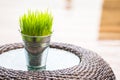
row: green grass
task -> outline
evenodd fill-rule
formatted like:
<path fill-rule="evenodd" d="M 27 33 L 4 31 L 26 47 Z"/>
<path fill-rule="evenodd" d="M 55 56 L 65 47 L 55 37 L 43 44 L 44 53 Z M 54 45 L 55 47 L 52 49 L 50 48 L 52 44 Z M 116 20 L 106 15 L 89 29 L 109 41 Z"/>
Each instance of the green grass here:
<path fill-rule="evenodd" d="M 27 11 L 29 12 L 25 14 L 21 16 L 20 15 L 19 21 L 20 25 L 20 29 L 21 33 L 26 35 L 33 36 L 43 36 L 50 35 L 52 32 L 53 16 L 51 15 L 52 14 L 47 11 L 41 12 L 43 11 L 33 11 L 35 12 L 31 11 Z"/>

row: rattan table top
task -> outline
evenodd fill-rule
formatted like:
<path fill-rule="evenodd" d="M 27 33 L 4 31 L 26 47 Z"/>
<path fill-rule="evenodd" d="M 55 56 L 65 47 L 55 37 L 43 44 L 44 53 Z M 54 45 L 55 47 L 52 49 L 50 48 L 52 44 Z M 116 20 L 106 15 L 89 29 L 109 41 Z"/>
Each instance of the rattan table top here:
<path fill-rule="evenodd" d="M 54 43 L 56 42 L 50 44 L 51 49 L 52 48 L 55 48 L 64 50 L 72 53 L 78 56 L 81 60 L 80 64 L 74 66 L 69 68 L 62 69 L 50 71 L 49 70 L 43 71 L 35 71 L 37 72 L 31 71 L 15 70 L 6 68 L 2 66 L 0 66 L 0 80 L 115 80 L 115 76 L 111 68 L 108 63 L 105 62 L 104 59 L 103 59 L 96 53 L 92 51 L 82 48 L 81 47 L 69 44 L 61 43 Z M 0 46 L 0 54 L 2 54 L 8 51 L 17 49 L 22 48 L 24 47 L 22 43 L 16 43 L 12 44 L 8 44 Z"/>

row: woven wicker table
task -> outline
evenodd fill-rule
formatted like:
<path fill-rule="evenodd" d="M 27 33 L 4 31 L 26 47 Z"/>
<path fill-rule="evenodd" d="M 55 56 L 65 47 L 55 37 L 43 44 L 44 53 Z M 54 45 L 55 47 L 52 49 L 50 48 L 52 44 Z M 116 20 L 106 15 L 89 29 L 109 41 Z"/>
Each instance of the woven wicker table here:
<path fill-rule="evenodd" d="M 55 70 L 49 71 L 51 70 L 41 71 L 42 72 L 36 71 L 38 72 L 29 71 L 17 70 L 6 68 L 2 66 L 0 68 L 0 80 L 115 80 L 115 76 L 110 66 L 98 55 L 94 52 L 91 51 L 74 45 L 61 43 L 51 43 L 50 46 L 50 48 L 54 48 L 67 51 L 72 53 L 79 57 L 80 59 L 80 63 L 77 65 L 75 65 L 71 67 L 63 69 Z M 22 48 L 24 47 L 22 43 L 15 43 L 13 44 L 9 44 L 0 46 L 0 54 L 2 54 L 11 50 L 13 50 L 17 49 Z"/>

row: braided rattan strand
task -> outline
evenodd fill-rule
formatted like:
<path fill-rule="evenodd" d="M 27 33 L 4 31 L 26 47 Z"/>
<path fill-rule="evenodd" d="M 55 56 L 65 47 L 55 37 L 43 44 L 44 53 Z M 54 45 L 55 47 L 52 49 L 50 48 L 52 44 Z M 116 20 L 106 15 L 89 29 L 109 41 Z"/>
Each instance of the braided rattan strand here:
<path fill-rule="evenodd" d="M 71 52 L 76 55 L 81 59 L 81 61 L 79 65 L 76 65 L 72 67 L 60 70 L 50 71 L 35 72 L 29 71 L 14 70 L 5 68 L 4 67 L 0 67 L 0 80 L 115 80 L 115 76 L 110 66 L 99 56 L 94 52 L 91 51 L 80 47 L 69 44 L 59 43 L 51 43 L 50 46 L 51 48 L 55 48 L 60 49 Z M 1 54 L 8 51 L 16 49 L 22 48 L 24 47 L 22 43 L 15 43 L 13 44 L 9 44 L 1 46 L 0 47 L 0 54 Z"/>

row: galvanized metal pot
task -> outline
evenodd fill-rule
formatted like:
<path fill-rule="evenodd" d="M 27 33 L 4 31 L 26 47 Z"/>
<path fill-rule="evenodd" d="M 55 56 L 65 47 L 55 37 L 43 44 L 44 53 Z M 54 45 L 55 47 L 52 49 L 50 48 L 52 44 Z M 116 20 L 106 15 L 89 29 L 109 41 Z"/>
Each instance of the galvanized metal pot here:
<path fill-rule="evenodd" d="M 22 38 L 24 43 L 25 48 L 25 52 L 27 61 L 27 66 L 28 70 L 39 71 L 45 70 L 46 68 L 46 64 L 48 51 L 50 40 L 51 35 L 45 36 L 30 36 L 22 34 Z"/>

